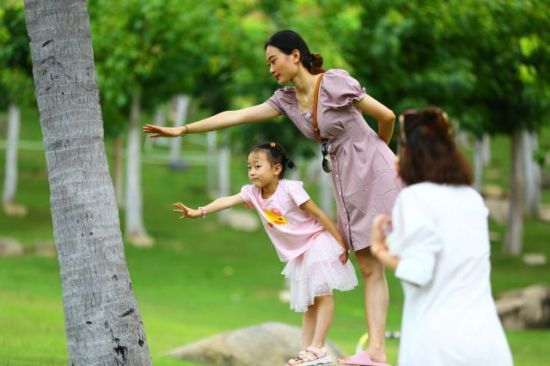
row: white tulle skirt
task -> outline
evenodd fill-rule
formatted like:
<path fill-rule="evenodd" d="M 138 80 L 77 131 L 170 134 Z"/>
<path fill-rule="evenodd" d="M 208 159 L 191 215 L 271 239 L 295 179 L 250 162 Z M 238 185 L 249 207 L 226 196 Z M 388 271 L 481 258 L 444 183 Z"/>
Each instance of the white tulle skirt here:
<path fill-rule="evenodd" d="M 327 232 L 323 232 L 317 236 L 309 249 L 301 255 L 289 261 L 282 272 L 288 280 L 290 287 L 290 308 L 297 312 L 305 312 L 309 306 L 313 304 L 315 297 L 328 295 L 332 294 L 332 290 L 348 291 L 357 286 L 358 282 L 353 266 L 349 260 L 345 265 L 340 262 L 339 257 L 343 250 L 334 237 Z"/>

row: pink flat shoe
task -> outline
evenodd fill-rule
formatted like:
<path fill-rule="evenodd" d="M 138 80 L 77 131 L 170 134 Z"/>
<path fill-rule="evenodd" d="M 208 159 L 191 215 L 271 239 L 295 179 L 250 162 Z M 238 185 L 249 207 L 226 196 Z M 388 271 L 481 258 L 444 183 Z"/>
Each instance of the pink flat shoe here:
<path fill-rule="evenodd" d="M 391 366 L 390 364 L 382 362 L 373 361 L 370 357 L 367 352 L 363 351 L 348 358 L 338 360 L 338 364 L 353 366 Z"/>

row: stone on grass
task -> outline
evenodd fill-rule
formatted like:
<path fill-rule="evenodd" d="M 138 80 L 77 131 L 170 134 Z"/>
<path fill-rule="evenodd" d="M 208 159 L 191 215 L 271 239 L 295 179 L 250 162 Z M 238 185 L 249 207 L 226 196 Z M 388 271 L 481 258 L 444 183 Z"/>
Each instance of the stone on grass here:
<path fill-rule="evenodd" d="M 170 352 L 170 355 L 179 359 L 215 366 L 283 366 L 289 358 L 295 357 L 300 350 L 301 340 L 301 328 L 277 322 L 268 322 L 257 325 L 226 332 L 203 339 L 181 347 Z M 343 356 L 342 352 L 331 344 L 327 343 L 328 354 L 332 356 L 334 360 Z"/>
<path fill-rule="evenodd" d="M 260 225 L 257 217 L 255 213 L 238 210 L 230 210 L 225 218 L 225 223 L 233 229 L 241 231 L 249 232 L 253 232 L 258 230 Z"/>
<path fill-rule="evenodd" d="M 14 239 L 5 237 L 0 237 L 0 257 L 13 256 L 19 256 L 24 254 L 23 246 L 18 242 Z"/>
<path fill-rule="evenodd" d="M 504 293 L 496 302 L 497 310 L 504 327 L 508 329 L 543 328 L 550 328 L 550 287 L 546 285 L 534 285 L 525 288 Z"/>

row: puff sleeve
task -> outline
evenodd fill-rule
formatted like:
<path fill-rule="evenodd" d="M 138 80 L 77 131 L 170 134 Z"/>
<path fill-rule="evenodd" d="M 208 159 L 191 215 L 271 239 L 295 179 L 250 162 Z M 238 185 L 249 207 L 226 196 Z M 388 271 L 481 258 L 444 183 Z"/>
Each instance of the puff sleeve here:
<path fill-rule="evenodd" d="M 364 98 L 366 94 L 366 90 L 360 84 L 356 79 L 349 75 L 348 71 L 337 69 L 326 71 L 323 81 L 323 89 L 326 94 L 328 106 L 334 108 L 342 108 L 347 107 Z"/>
<path fill-rule="evenodd" d="M 392 214 L 393 230 L 387 239 L 390 251 L 400 259 L 395 272 L 396 277 L 418 286 L 425 286 L 432 280 L 435 270 L 437 254 L 442 250 L 442 240 L 437 231 L 435 220 L 431 216 L 427 202 L 423 202 L 414 191 L 405 189 L 401 192 L 396 201 Z"/>

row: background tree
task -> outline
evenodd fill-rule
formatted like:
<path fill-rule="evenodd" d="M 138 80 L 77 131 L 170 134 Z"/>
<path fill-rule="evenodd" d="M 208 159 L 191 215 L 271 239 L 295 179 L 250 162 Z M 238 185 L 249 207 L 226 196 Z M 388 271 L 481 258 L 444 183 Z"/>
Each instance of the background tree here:
<path fill-rule="evenodd" d="M 8 215 L 24 216 L 27 208 L 15 202 L 17 189 L 18 173 L 17 155 L 19 142 L 20 118 L 21 106 L 26 107 L 33 102 L 32 83 L 32 70 L 27 39 L 25 35 L 25 19 L 22 1 L 8 0 L 0 7 L 0 90 L 3 97 L 0 101 L 0 109 L 8 108 L 8 116 L 6 146 L 6 156 L 5 173 L 2 198 L 4 210 Z"/>
<path fill-rule="evenodd" d="M 89 20 L 85 1 L 49 0 L 25 0 L 25 10 L 32 57 L 36 97 L 38 105 L 48 168 L 54 236 L 60 265 L 69 360 L 70 365 L 92 365 L 109 364 L 132 365 L 150 365 L 151 361 L 140 314 L 132 290 L 124 254 L 113 187 L 109 175 L 103 140 L 102 122 L 93 53 L 89 30 Z"/>

